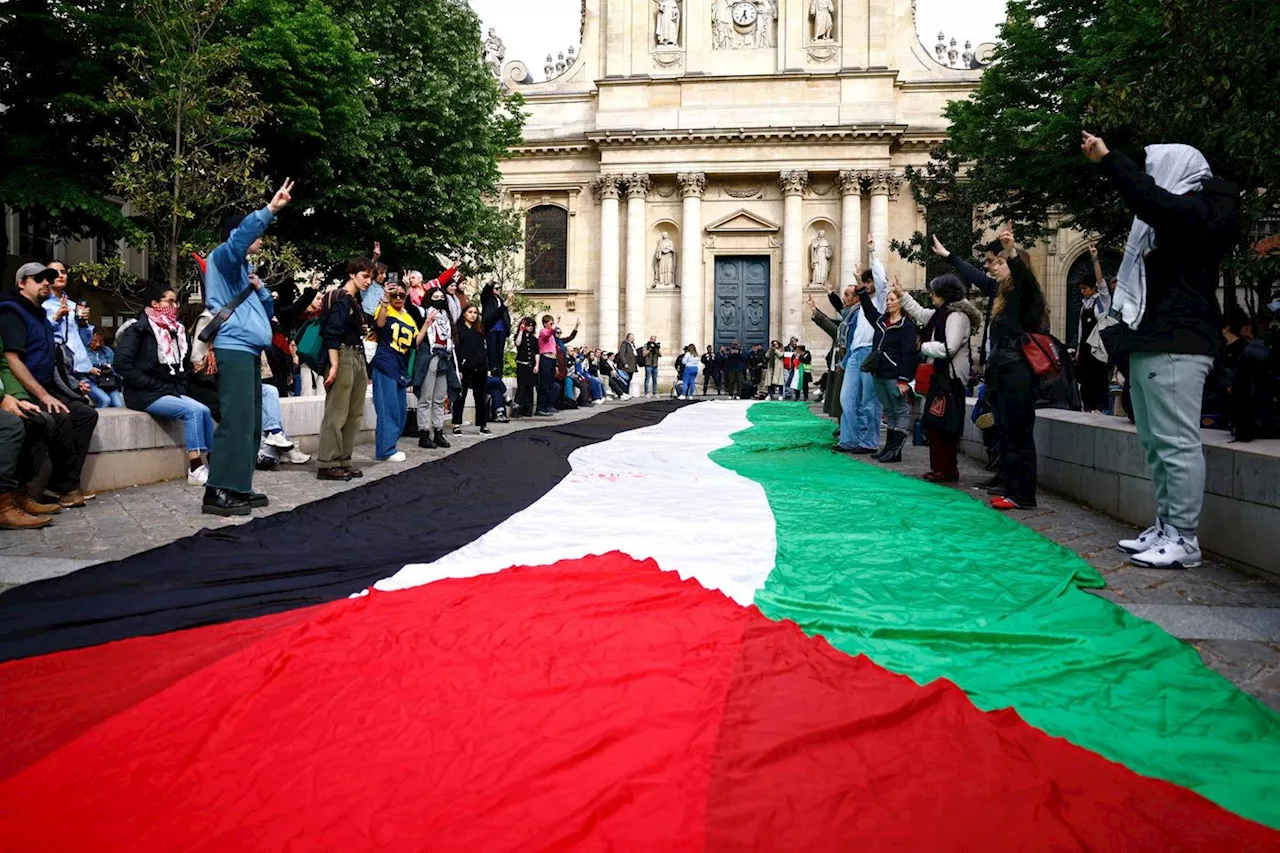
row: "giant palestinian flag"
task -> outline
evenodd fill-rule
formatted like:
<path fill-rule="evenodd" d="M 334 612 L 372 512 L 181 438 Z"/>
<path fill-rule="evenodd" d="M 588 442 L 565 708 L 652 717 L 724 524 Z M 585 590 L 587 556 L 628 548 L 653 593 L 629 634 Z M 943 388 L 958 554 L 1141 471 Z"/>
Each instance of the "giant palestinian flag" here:
<path fill-rule="evenodd" d="M 0 849 L 18 851 L 456 851 L 1280 850 L 1280 718 L 1202 665 L 1192 648 L 1086 590 L 1103 580 L 1075 555 L 963 495 L 828 453 L 829 425 L 798 404 L 660 403 L 616 409 L 581 422 L 513 433 L 325 501 L 0 594 Z"/>

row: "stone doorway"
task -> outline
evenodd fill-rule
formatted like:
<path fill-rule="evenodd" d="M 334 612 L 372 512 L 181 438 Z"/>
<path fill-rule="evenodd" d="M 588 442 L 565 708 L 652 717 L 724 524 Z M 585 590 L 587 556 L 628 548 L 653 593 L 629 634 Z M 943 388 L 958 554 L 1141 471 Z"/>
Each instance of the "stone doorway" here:
<path fill-rule="evenodd" d="M 739 341 L 744 351 L 756 343 L 767 345 L 769 341 L 769 324 L 770 256 L 720 256 L 715 259 L 714 276 L 714 338 L 711 343 L 717 347 Z"/>

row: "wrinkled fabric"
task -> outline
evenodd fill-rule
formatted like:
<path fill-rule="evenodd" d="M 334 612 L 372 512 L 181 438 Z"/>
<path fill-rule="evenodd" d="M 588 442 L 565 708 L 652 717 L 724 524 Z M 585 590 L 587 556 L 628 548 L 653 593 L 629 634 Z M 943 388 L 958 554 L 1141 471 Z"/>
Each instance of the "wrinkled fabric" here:
<path fill-rule="evenodd" d="M 850 654 L 866 654 L 882 666 L 925 684 L 944 677 L 958 684 L 981 709 L 1011 708 L 1034 726 L 1146 774 L 1190 788 L 1233 811 L 1276 828 L 1280 823 L 1280 716 L 1205 667 L 1192 647 L 1108 601 L 1083 591 L 1105 585 L 1100 575 L 1075 554 L 962 494 L 829 453 L 829 426 L 801 405 L 757 404 L 749 412 L 753 428 L 735 436 L 733 446 L 712 453 L 713 460 L 764 486 L 777 521 L 778 563 L 755 602 L 770 618 L 791 620 Z M 819 523 L 804 509 L 818 494 L 824 506 L 840 506 L 841 523 Z"/>

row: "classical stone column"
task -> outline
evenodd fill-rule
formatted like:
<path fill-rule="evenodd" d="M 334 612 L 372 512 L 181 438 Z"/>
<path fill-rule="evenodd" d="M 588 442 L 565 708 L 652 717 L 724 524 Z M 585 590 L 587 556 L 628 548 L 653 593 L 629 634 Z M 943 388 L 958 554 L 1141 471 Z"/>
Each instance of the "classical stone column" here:
<path fill-rule="evenodd" d="M 618 327 L 620 302 L 619 271 L 620 236 L 619 231 L 619 177 L 615 175 L 601 175 L 592 182 L 592 190 L 600 202 L 600 262 L 597 297 L 598 309 L 598 320 L 597 345 L 607 348 L 617 347 L 621 340 Z"/>
<path fill-rule="evenodd" d="M 648 272 L 648 253 L 646 247 L 646 197 L 652 185 L 649 175 L 636 173 L 625 176 L 624 180 L 627 188 L 627 221 L 625 327 L 623 333 L 635 333 L 637 342 L 647 339 L 645 327 L 645 295 L 649 279 Z"/>
<path fill-rule="evenodd" d="M 889 238 L 888 227 L 888 208 L 890 195 L 896 194 L 902 180 L 891 171 L 883 170 L 872 173 L 870 181 L 871 202 L 870 213 L 870 232 L 875 240 L 876 252 L 883 263 L 887 255 Z"/>
<path fill-rule="evenodd" d="M 702 270 L 702 221 L 701 202 L 706 186 L 706 175 L 702 173 L 681 173 L 677 176 L 683 199 L 683 214 L 681 228 L 680 288 L 680 338 L 678 342 L 680 347 L 692 342 L 701 350 L 709 341 L 705 340 L 703 326 L 705 297 Z"/>
<path fill-rule="evenodd" d="M 847 287 L 856 283 L 856 270 L 861 261 L 861 249 L 863 241 L 861 221 L 862 173 L 850 170 L 839 171 L 837 178 L 842 197 L 839 286 L 842 292 Z"/>
<path fill-rule="evenodd" d="M 806 279 L 804 257 L 803 212 L 803 195 L 808 183 L 808 171 L 785 171 L 780 174 L 780 184 L 784 198 L 782 273 L 782 321 L 781 338 L 784 343 L 792 336 L 800 337 L 803 318 L 801 311 L 803 286 Z"/>

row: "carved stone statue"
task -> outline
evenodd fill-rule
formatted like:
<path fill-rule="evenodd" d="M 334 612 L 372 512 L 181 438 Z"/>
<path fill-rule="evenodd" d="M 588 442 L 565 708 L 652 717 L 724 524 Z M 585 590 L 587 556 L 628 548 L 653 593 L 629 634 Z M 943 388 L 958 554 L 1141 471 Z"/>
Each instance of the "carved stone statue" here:
<path fill-rule="evenodd" d="M 834 0 L 810 0 L 810 15 L 813 19 L 813 41 L 829 41 L 834 38 L 835 12 L 835 5 Z"/>
<path fill-rule="evenodd" d="M 663 231 L 654 256 L 654 287 L 670 288 L 675 286 L 676 264 L 676 248 L 668 233 Z"/>
<path fill-rule="evenodd" d="M 657 6 L 655 35 L 657 46 L 675 46 L 679 45 L 680 19 L 680 9 L 678 0 L 654 0 Z"/>
<path fill-rule="evenodd" d="M 771 48 L 776 47 L 776 28 L 778 16 L 778 8 L 776 0 L 756 0 L 757 15 L 756 46 L 763 48 Z"/>
<path fill-rule="evenodd" d="M 816 287 L 821 286 L 825 287 L 829 276 L 833 254 L 831 245 L 826 238 L 824 230 L 819 230 L 816 237 L 811 244 L 810 249 L 811 284 Z"/>
<path fill-rule="evenodd" d="M 958 63 L 959 52 L 957 48 L 957 40 L 953 37 L 950 42 L 950 48 L 947 55 L 948 57 L 948 65 L 952 67 L 956 67 Z"/>
<path fill-rule="evenodd" d="M 502 39 L 497 36 L 495 29 L 490 28 L 483 47 L 483 61 L 495 76 L 500 78 L 502 69 L 505 59 L 505 45 Z"/>
<path fill-rule="evenodd" d="M 713 0 L 712 15 L 713 49 L 726 49 L 730 47 L 735 36 L 730 5 L 730 0 Z"/>
<path fill-rule="evenodd" d="M 972 48 L 972 42 L 967 40 L 964 46 L 964 50 L 961 55 L 961 66 L 966 69 L 975 68 L 975 55 Z"/>
<path fill-rule="evenodd" d="M 935 51 L 937 62 L 945 64 L 946 62 L 946 55 L 947 47 L 945 39 L 945 35 L 943 32 L 939 32 L 938 37 L 938 42 L 935 46 Z"/>

